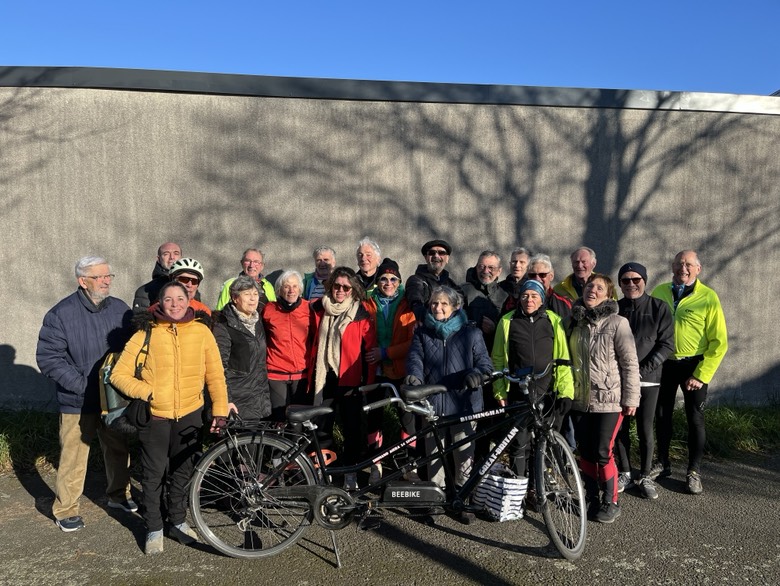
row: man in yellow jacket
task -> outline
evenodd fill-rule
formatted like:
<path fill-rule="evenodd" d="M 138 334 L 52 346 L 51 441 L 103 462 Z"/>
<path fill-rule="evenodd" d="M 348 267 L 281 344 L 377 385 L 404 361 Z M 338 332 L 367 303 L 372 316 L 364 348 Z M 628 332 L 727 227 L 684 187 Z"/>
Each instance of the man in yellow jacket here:
<path fill-rule="evenodd" d="M 678 387 L 682 388 L 688 428 L 688 445 L 689 457 L 687 477 L 687 489 L 692 494 L 701 494 L 703 490 L 700 475 L 700 466 L 706 438 L 704 412 L 708 386 L 728 348 L 727 331 L 724 314 L 717 293 L 697 279 L 702 267 L 696 251 L 684 250 L 676 255 L 672 265 L 673 275 L 672 282 L 659 285 L 652 291 L 652 296 L 668 303 L 672 312 L 674 321 L 675 354 L 663 364 L 656 421 L 660 464 L 656 471 L 661 478 L 671 476 L 669 449 L 672 433 L 672 416 Z"/>

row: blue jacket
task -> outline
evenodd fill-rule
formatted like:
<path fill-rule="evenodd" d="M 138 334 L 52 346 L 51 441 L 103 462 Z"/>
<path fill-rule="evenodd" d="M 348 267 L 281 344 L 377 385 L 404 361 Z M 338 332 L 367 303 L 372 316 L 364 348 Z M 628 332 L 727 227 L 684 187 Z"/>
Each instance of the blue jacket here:
<path fill-rule="evenodd" d="M 118 298 L 109 297 L 96 306 L 80 289 L 58 303 L 45 315 L 39 335 L 36 358 L 40 372 L 55 382 L 60 412 L 74 414 L 100 412 L 99 387 L 99 370 L 107 352 L 121 352 L 130 335 L 130 321 L 132 313 L 127 304 Z"/>
<path fill-rule="evenodd" d="M 471 324 L 466 323 L 465 314 L 461 313 L 462 326 L 444 339 L 440 338 L 426 319 L 426 324 L 417 328 L 413 337 L 406 365 L 407 374 L 415 376 L 426 384 L 442 384 L 448 388 L 448 392 L 435 395 L 429 399 L 438 416 L 474 414 L 483 410 L 483 394 L 481 388 L 463 390 L 463 379 L 468 372 L 475 369 L 488 375 L 494 369 L 480 330 Z M 450 319 L 458 319 L 457 315 Z"/>

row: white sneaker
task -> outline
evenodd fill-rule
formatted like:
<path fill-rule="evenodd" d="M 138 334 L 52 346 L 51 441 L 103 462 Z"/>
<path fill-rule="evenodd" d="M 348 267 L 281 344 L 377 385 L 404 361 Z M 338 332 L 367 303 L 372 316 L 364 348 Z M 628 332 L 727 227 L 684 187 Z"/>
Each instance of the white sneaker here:
<path fill-rule="evenodd" d="M 145 544 L 145 555 L 152 555 L 162 553 L 164 547 L 163 530 L 148 532 Z"/>
<path fill-rule="evenodd" d="M 358 490 L 357 475 L 354 473 L 347 473 L 344 478 L 344 489 L 347 491 L 354 491 Z"/>
<path fill-rule="evenodd" d="M 373 465 L 372 464 L 370 473 L 369 482 L 372 485 L 380 482 L 382 478 L 383 469 L 381 463 L 377 463 Z"/>

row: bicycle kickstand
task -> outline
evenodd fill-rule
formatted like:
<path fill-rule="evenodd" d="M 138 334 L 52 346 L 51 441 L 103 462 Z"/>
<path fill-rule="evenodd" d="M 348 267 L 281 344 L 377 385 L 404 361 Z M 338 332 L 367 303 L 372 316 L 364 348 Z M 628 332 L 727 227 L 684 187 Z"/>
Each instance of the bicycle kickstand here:
<path fill-rule="evenodd" d="M 330 530 L 331 537 L 333 549 L 335 555 L 336 561 L 336 566 L 339 570 L 342 566 L 340 557 L 340 553 L 337 545 L 335 532 L 334 530 Z"/>

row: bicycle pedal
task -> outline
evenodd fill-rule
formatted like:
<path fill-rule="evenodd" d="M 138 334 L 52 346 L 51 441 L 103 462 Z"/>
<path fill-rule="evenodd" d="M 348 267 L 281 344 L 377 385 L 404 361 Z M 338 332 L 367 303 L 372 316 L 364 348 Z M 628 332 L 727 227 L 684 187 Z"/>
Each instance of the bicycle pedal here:
<path fill-rule="evenodd" d="M 368 515 L 360 520 L 357 526 L 359 530 L 365 530 L 363 531 L 378 529 L 381 525 L 384 516 L 377 514 L 373 515 Z"/>

